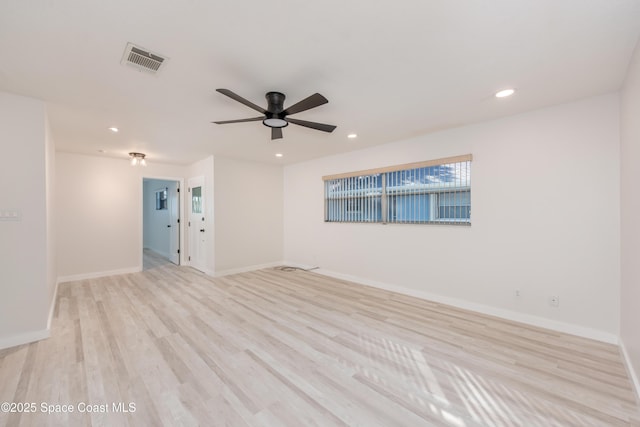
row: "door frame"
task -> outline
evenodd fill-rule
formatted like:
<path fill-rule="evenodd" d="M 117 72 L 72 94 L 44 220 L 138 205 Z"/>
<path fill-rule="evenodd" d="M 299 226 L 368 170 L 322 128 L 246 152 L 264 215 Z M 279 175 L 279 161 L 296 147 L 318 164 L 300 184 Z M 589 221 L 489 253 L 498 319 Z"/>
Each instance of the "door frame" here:
<path fill-rule="evenodd" d="M 179 265 L 185 265 L 185 242 L 184 237 L 185 231 L 184 220 L 185 216 L 184 199 L 184 178 L 178 177 L 173 177 L 150 175 L 143 175 L 140 179 L 140 188 L 141 190 L 139 200 L 140 198 L 140 230 L 141 230 L 139 238 L 139 259 L 140 271 L 143 267 L 143 259 L 144 237 L 143 231 L 144 229 L 144 180 L 147 179 L 163 180 L 168 181 L 177 181 L 180 190 L 179 199 L 179 217 L 180 221 L 179 230 L 179 239 L 178 243 L 180 252 L 179 257 Z"/>

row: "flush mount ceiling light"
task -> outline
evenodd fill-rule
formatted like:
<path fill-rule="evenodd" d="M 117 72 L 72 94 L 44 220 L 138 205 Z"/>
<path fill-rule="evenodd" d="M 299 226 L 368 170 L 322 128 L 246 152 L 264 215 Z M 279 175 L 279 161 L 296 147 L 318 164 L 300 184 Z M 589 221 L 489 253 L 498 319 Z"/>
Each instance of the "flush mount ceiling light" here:
<path fill-rule="evenodd" d="M 284 156 L 283 155 L 282 153 L 276 153 L 275 156 L 276 157 L 280 158 Z"/>
<path fill-rule="evenodd" d="M 116 133 L 120 130 L 116 127 L 110 127 L 107 129 L 114 133 Z"/>
<path fill-rule="evenodd" d="M 134 152 L 130 152 L 129 155 L 131 158 L 131 165 L 134 166 L 138 165 L 145 166 L 146 166 L 146 162 L 145 159 L 146 155 L 143 153 Z"/>
<path fill-rule="evenodd" d="M 508 89 L 501 90 L 495 93 L 495 97 L 498 98 L 503 98 L 508 97 L 514 94 L 516 89 L 510 88 Z"/>
<path fill-rule="evenodd" d="M 288 126 L 288 122 L 286 120 L 278 118 L 267 118 L 263 120 L 263 124 L 267 126 L 267 127 L 276 128 L 282 128 Z"/>

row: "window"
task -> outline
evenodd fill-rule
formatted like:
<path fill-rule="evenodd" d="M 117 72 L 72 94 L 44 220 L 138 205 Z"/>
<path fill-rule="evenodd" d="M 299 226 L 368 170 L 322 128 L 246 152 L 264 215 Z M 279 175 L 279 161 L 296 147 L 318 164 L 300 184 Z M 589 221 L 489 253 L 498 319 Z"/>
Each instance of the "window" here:
<path fill-rule="evenodd" d="M 325 182 L 325 192 L 326 196 L 325 209 L 325 220 L 332 222 L 380 222 L 382 215 L 381 199 L 382 193 L 382 182 L 380 173 L 376 175 L 352 177 L 342 179 L 330 180 Z"/>
<path fill-rule="evenodd" d="M 323 177 L 325 184 L 325 222 L 333 222 L 411 223 L 415 224 L 432 223 L 470 225 L 471 211 L 471 155 L 456 157 L 389 167 L 372 170 Z"/>
<path fill-rule="evenodd" d="M 163 188 L 165 189 L 157 190 L 156 193 L 156 210 L 166 210 L 167 208 L 167 188 Z"/>
<path fill-rule="evenodd" d="M 192 213 L 202 213 L 202 187 L 198 186 L 199 187 L 193 187 L 191 192 L 192 194 Z"/>

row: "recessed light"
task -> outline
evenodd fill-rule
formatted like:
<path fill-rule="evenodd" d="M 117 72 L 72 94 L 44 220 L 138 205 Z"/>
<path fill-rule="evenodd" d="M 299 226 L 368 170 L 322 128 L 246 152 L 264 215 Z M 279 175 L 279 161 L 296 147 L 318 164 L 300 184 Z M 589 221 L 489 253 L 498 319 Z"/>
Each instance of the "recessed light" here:
<path fill-rule="evenodd" d="M 510 89 L 505 89 L 497 92 L 494 97 L 501 98 L 507 97 L 512 95 L 515 93 L 515 89 L 509 88 Z"/>
<path fill-rule="evenodd" d="M 347 138 L 352 139 L 358 138 L 356 137 L 359 136 L 355 133 L 351 133 L 347 135 Z"/>
<path fill-rule="evenodd" d="M 109 127 L 108 129 L 113 132 L 116 133 L 120 130 L 116 127 Z"/>
<path fill-rule="evenodd" d="M 276 157 L 280 158 L 284 156 L 283 155 L 282 153 L 276 153 L 275 156 Z"/>

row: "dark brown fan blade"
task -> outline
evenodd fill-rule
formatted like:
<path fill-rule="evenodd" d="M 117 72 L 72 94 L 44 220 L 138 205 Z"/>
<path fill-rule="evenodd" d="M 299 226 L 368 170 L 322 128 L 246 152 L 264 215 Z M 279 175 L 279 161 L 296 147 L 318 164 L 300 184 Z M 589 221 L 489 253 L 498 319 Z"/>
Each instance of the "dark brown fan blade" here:
<path fill-rule="evenodd" d="M 245 122 L 260 121 L 264 120 L 265 116 L 260 116 L 262 117 L 258 117 L 243 119 L 234 120 L 220 121 L 215 121 L 211 123 L 220 124 L 239 123 Z"/>
<path fill-rule="evenodd" d="M 279 139 L 283 138 L 282 128 L 271 128 L 272 132 L 271 133 L 271 140 Z"/>
<path fill-rule="evenodd" d="M 286 115 L 294 114 L 314 108 L 324 104 L 328 103 L 328 101 L 325 97 L 318 93 L 316 93 L 287 108 L 283 113 Z"/>
<path fill-rule="evenodd" d="M 262 113 L 262 114 L 266 114 L 267 111 L 263 108 L 245 99 L 231 91 L 227 89 L 216 89 L 216 91 L 229 97 L 253 109 Z"/>
<path fill-rule="evenodd" d="M 291 123 L 310 128 L 326 132 L 332 132 L 337 126 L 307 121 L 287 117 L 286 120 Z"/>

